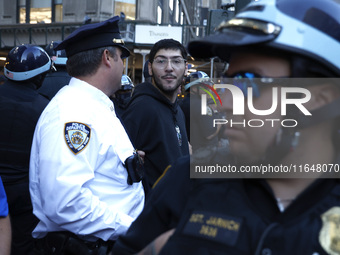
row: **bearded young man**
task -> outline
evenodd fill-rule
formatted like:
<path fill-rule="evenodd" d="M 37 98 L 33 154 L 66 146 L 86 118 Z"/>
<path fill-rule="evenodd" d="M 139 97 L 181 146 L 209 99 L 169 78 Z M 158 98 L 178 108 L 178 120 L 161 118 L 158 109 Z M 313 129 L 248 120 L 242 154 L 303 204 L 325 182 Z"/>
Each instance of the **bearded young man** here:
<path fill-rule="evenodd" d="M 150 51 L 149 60 L 149 73 L 152 77 L 152 83 L 146 82 L 136 86 L 133 96 L 125 112 L 122 117 L 123 121 L 131 140 L 136 148 L 145 152 L 145 178 L 144 183 L 146 192 L 155 182 L 162 174 L 166 167 L 180 157 L 189 154 L 188 142 L 185 125 L 185 118 L 183 113 L 177 102 L 177 93 L 180 86 L 187 71 L 187 62 L 186 64 L 187 53 L 183 45 L 177 41 L 170 39 L 165 39 L 157 42 Z"/>

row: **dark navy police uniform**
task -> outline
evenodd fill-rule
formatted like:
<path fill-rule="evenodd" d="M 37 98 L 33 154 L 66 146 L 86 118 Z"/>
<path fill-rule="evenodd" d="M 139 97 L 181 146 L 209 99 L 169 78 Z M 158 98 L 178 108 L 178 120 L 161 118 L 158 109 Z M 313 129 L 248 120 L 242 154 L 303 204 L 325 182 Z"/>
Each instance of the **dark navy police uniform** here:
<path fill-rule="evenodd" d="M 339 218 L 340 186 L 338 180 L 319 179 L 282 213 L 278 209 L 275 198 L 265 181 L 257 180 L 216 180 L 200 184 L 192 191 L 182 217 L 176 229 L 175 233 L 164 247 L 160 254 L 217 254 L 239 255 L 244 254 L 263 254 L 267 255 L 274 254 L 280 255 L 293 254 L 329 254 L 322 248 L 322 243 L 335 252 L 339 252 Z"/>
<path fill-rule="evenodd" d="M 33 240 L 31 233 L 39 220 L 33 215 L 28 183 L 29 163 L 32 140 L 35 127 L 41 113 L 49 102 L 48 100 L 37 92 L 34 84 L 27 82 L 14 82 L 8 79 L 4 84 L 0 86 L 0 117 L 1 121 L 0 130 L 0 174 L 7 194 L 13 234 L 12 243 L 12 254 L 30 254 L 28 251 L 33 249 Z"/>
<path fill-rule="evenodd" d="M 68 84 L 71 78 L 71 76 L 67 73 L 66 68 L 61 66 L 57 66 L 57 71 L 53 72 L 49 72 L 46 76 L 41 87 L 38 90 L 39 93 L 45 96 L 51 100 L 58 91 L 64 86 Z"/>
<path fill-rule="evenodd" d="M 318 179 L 296 198 L 284 212 L 280 211 L 272 191 L 266 181 L 261 179 L 227 179 L 195 180 L 189 178 L 189 158 L 183 158 L 169 170 L 165 176 L 151 193 L 144 210 L 132 225 L 125 236 L 120 237 L 115 247 L 116 254 L 132 254 L 140 250 L 159 235 L 172 228 L 176 228 L 175 233 L 161 251 L 160 255 L 169 254 L 192 254 L 199 255 L 212 254 L 216 255 L 221 254 L 235 255 L 248 254 L 274 255 L 301 254 L 328 254 L 332 250 L 337 255 L 340 251 L 339 230 L 340 214 L 340 183 L 338 179 Z"/>
<path fill-rule="evenodd" d="M 0 173 L 4 183 L 17 183 L 23 180 L 28 181 L 28 171 L 31 147 L 35 126 L 41 113 L 49 102 L 50 101 L 38 93 L 35 88 L 35 85 L 28 82 L 23 82 L 19 83 L 8 80 L 0 87 L 0 116 L 1 120 L 0 131 Z"/>

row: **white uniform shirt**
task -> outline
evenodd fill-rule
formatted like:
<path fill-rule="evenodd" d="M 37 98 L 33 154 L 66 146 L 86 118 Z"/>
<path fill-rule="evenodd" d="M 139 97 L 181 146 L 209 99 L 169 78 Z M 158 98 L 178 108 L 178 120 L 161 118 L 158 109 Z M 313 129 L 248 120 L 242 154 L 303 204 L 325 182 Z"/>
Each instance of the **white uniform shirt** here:
<path fill-rule="evenodd" d="M 115 114 L 113 103 L 102 91 L 76 78 L 72 78 L 69 85 L 62 88 L 44 110 L 37 124 L 33 140 L 30 163 L 30 192 L 33 205 L 33 212 L 41 220 L 33 232 L 33 237 L 42 239 L 48 232 L 59 231 L 69 231 L 81 236 L 115 240 L 120 235 L 124 234 L 132 222 L 143 209 L 144 201 L 144 191 L 141 183 L 127 184 L 127 171 L 123 164 L 126 158 L 132 155 L 134 149 L 123 126 Z"/>

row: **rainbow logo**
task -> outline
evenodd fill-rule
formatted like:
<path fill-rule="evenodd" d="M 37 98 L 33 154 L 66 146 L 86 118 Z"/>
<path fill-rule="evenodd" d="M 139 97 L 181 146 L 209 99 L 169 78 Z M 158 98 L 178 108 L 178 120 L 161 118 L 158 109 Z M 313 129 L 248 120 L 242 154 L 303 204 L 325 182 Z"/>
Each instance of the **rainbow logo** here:
<path fill-rule="evenodd" d="M 199 88 L 200 89 L 207 93 L 212 99 L 213 100 L 215 105 L 217 106 L 217 103 L 215 98 L 212 93 L 207 89 L 209 89 L 215 94 L 221 105 L 222 107 L 222 102 L 220 97 L 216 90 L 210 85 L 208 84 L 212 84 L 210 80 L 207 78 L 202 78 L 198 79 L 185 85 L 185 90 L 186 90 L 193 86 L 198 86 Z M 206 88 L 203 87 L 205 86 Z"/>

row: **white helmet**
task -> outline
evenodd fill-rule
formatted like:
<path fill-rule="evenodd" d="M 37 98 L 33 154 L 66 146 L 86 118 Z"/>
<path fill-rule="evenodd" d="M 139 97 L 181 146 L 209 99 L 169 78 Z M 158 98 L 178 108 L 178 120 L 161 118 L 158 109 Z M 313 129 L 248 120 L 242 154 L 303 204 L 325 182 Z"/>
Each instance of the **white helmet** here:
<path fill-rule="evenodd" d="M 123 74 L 125 75 L 122 75 L 121 82 L 121 86 L 120 90 L 130 90 L 134 88 L 133 82 L 132 82 L 131 78 L 127 75 Z"/>
<path fill-rule="evenodd" d="M 198 40 L 193 41 L 188 44 L 188 50 L 191 55 L 196 58 L 208 58 L 217 56 L 224 60 L 228 60 L 231 51 L 237 47 L 261 46 L 277 49 L 294 54 L 300 55 L 313 60 L 321 64 L 326 67 L 337 75 L 340 75 L 340 6 L 339 1 L 329 0 L 259 0 L 248 5 L 232 19 L 227 21 L 222 22 L 218 29 L 217 33 Z"/>

